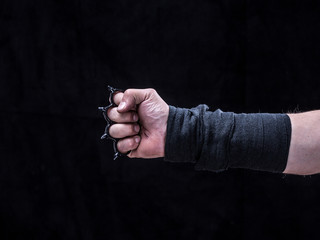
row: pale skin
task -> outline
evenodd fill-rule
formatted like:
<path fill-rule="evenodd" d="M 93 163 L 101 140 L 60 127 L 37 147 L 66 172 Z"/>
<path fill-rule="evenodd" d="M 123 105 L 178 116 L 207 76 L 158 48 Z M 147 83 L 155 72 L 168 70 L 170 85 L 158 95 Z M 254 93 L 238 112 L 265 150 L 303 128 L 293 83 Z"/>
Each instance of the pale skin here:
<path fill-rule="evenodd" d="M 305 112 L 304 113 L 288 114 L 290 118 L 292 127 L 292 134 L 287 165 L 284 173 L 302 175 L 308 175 L 315 174 L 320 172 L 320 110 L 315 111 Z"/>
<path fill-rule="evenodd" d="M 165 153 L 165 142 L 167 126 L 167 121 L 169 113 L 169 106 L 158 94 L 154 89 L 127 89 L 124 93 L 119 92 L 114 95 L 114 101 L 117 106 L 109 109 L 108 114 L 109 118 L 117 123 L 110 127 L 109 132 L 112 137 L 117 138 L 121 138 L 118 143 L 117 147 L 120 152 L 125 153 L 131 150 L 127 157 L 134 158 L 153 158 L 164 157 Z M 320 110 L 302 113 L 288 114 L 291 121 L 292 131 L 287 165 L 284 171 L 285 174 L 308 175 L 315 174 L 320 172 Z"/>

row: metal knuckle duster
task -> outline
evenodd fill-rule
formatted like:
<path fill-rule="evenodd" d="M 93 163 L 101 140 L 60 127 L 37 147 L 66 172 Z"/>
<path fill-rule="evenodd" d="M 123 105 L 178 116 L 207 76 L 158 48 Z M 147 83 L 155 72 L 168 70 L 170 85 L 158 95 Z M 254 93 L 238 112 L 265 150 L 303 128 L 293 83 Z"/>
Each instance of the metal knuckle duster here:
<path fill-rule="evenodd" d="M 104 133 L 101 137 L 101 139 L 105 139 L 105 138 L 109 139 L 113 141 L 114 157 L 113 159 L 115 160 L 120 157 L 126 155 L 127 155 L 132 151 L 129 151 L 125 154 L 120 153 L 117 147 L 118 139 L 112 137 L 109 132 L 110 128 L 114 123 L 115 122 L 111 120 L 108 115 L 111 111 L 112 110 L 108 111 L 110 108 L 116 107 L 116 105 L 114 102 L 113 98 L 115 93 L 119 92 L 123 92 L 123 90 L 111 87 L 112 86 L 108 86 L 109 96 L 109 105 L 105 107 L 101 107 L 97 108 L 102 112 L 104 118 L 107 122 L 107 125 L 105 129 Z"/>

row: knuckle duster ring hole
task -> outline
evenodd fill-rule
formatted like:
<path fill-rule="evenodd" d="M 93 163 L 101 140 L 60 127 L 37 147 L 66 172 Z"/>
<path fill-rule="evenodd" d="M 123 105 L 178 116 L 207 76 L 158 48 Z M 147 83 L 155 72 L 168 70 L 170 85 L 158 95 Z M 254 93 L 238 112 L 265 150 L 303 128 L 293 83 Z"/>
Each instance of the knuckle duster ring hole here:
<path fill-rule="evenodd" d="M 113 141 L 114 156 L 113 160 L 115 160 L 120 157 L 123 156 L 129 155 L 131 151 L 128 151 L 128 152 L 124 154 L 118 151 L 117 144 L 119 140 L 120 139 L 114 138 L 109 134 L 109 129 L 115 122 L 110 119 L 107 114 L 109 108 L 115 107 L 117 106 L 114 102 L 113 98 L 115 93 L 120 92 L 124 92 L 124 91 L 120 89 L 114 88 L 108 85 L 109 97 L 109 105 L 105 107 L 99 107 L 98 109 L 102 112 L 103 116 L 107 123 L 104 133 L 101 137 L 101 139 L 109 139 Z"/>

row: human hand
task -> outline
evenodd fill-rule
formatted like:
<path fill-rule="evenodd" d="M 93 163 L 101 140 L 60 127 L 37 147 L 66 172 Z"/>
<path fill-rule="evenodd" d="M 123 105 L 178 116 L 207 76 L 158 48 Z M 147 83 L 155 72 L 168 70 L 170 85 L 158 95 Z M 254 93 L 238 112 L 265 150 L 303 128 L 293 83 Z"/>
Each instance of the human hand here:
<path fill-rule="evenodd" d="M 127 89 L 124 93 L 120 92 L 114 94 L 113 100 L 117 107 L 110 108 L 107 113 L 109 118 L 116 123 L 110 126 L 109 133 L 112 137 L 120 139 L 117 144 L 117 148 L 121 153 L 125 153 L 131 151 L 127 156 L 131 158 L 151 158 L 164 157 L 166 132 L 167 126 L 167 121 L 169 113 L 169 107 L 154 89 Z"/>

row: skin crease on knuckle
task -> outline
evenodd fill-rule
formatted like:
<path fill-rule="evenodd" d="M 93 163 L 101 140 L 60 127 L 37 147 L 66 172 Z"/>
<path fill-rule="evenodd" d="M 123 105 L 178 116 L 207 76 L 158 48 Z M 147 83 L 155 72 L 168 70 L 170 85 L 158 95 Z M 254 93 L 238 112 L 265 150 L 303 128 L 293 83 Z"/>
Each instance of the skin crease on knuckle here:
<path fill-rule="evenodd" d="M 117 147 L 120 152 L 124 153 L 131 150 L 135 148 L 135 143 L 133 138 L 128 138 L 130 139 L 124 139 L 119 141 Z"/>
<path fill-rule="evenodd" d="M 119 138 L 119 131 L 120 133 L 119 128 L 119 124 L 114 124 L 112 125 L 111 125 L 109 129 L 109 133 L 112 137 L 117 138 Z"/>
<path fill-rule="evenodd" d="M 107 114 L 110 120 L 114 121 L 115 122 L 136 122 L 138 120 L 138 116 L 137 115 L 134 111 L 125 113 L 120 113 L 118 112 L 116 107 L 114 107 L 109 109 Z"/>
<path fill-rule="evenodd" d="M 110 108 L 109 112 L 108 110 L 108 115 L 109 119 L 115 122 L 120 122 L 121 118 L 121 114 L 120 116 L 116 109 L 116 107 L 112 107 L 114 108 Z M 122 117 L 123 118 L 126 116 Z"/>
<path fill-rule="evenodd" d="M 114 107 L 113 109 L 112 107 L 108 114 L 108 117 L 113 121 L 115 121 L 116 117 L 115 115 L 116 113 L 115 112 L 116 108 Z"/>
<path fill-rule="evenodd" d="M 128 142 L 128 146 L 130 150 L 133 149 L 134 145 L 134 143 L 133 139 L 129 139 Z"/>
<path fill-rule="evenodd" d="M 150 94 L 150 95 L 157 94 L 156 90 L 152 88 L 149 88 L 148 90 Z"/>
<path fill-rule="evenodd" d="M 123 96 L 129 96 L 133 94 L 134 93 L 130 90 L 132 89 L 128 89 L 125 91 Z"/>
<path fill-rule="evenodd" d="M 123 138 L 127 136 L 132 136 L 138 133 L 140 129 L 138 124 L 113 124 L 115 125 L 111 125 L 109 129 L 109 133 L 112 137 L 117 138 Z M 135 131 L 135 127 L 138 127 L 137 131 L 136 129 Z"/>

